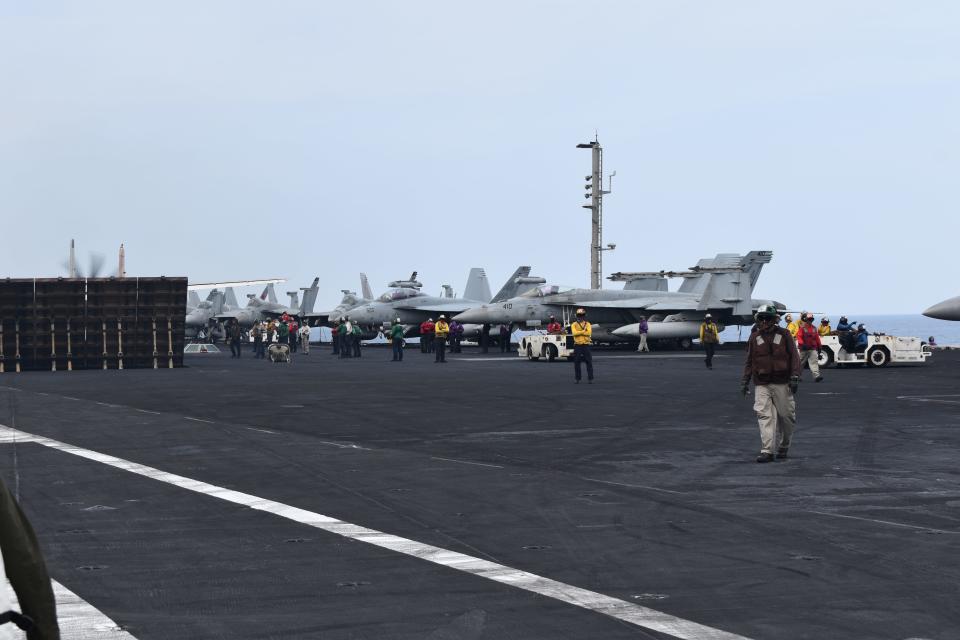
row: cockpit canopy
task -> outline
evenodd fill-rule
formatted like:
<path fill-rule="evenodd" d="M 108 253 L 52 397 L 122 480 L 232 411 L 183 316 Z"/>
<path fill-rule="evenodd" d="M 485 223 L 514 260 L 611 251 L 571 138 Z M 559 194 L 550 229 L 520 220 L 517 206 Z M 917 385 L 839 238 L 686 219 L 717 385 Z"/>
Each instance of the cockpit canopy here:
<path fill-rule="evenodd" d="M 521 294 L 521 297 L 536 298 L 558 295 L 570 292 L 574 288 L 557 285 L 552 285 L 544 284 L 529 290 Z"/>
<path fill-rule="evenodd" d="M 389 302 L 426 295 L 416 289 L 412 288 L 396 288 L 390 290 L 383 294 L 378 299 L 379 302 Z"/>

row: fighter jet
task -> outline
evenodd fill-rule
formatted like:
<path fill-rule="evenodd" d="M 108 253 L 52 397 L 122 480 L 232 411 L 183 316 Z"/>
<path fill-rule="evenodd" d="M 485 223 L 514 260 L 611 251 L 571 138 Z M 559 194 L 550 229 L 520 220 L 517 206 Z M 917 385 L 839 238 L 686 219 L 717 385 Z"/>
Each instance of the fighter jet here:
<path fill-rule="evenodd" d="M 281 316 L 286 313 L 292 316 L 299 317 L 306 315 L 311 311 L 319 289 L 319 277 L 316 277 L 309 288 L 300 288 L 303 293 L 303 298 L 299 307 L 290 307 L 277 303 L 273 285 L 269 283 L 259 297 L 249 293 L 247 307 L 217 314 L 215 318 L 219 321 L 226 322 L 232 319 L 237 320 L 242 328 L 251 328 L 254 322 Z"/>
<path fill-rule="evenodd" d="M 391 288 L 377 299 L 350 310 L 348 315 L 351 320 L 366 328 L 379 328 L 394 321 L 399 318 L 400 323 L 411 329 L 429 318 L 436 318 L 442 314 L 449 317 L 488 302 L 503 300 L 515 295 L 521 285 L 517 281 L 529 274 L 530 267 L 519 267 L 507 281 L 496 297 L 491 296 L 489 284 L 485 271 L 481 268 L 471 269 L 462 297 L 431 296 L 419 290 L 422 286 L 416 279 L 416 271 L 410 280 L 390 282 Z"/>
<path fill-rule="evenodd" d="M 960 295 L 938 303 L 930 307 L 923 312 L 923 315 L 932 318 L 944 320 L 960 321 Z"/>
<path fill-rule="evenodd" d="M 341 289 L 343 296 L 340 303 L 331 310 L 322 312 L 312 312 L 308 313 L 303 316 L 312 326 L 321 326 L 326 325 L 335 319 L 348 315 L 350 310 L 362 304 L 372 302 L 374 297 L 365 273 L 360 274 L 362 296 L 348 289 Z"/>
<path fill-rule="evenodd" d="M 579 289 L 545 284 L 534 288 L 517 297 L 495 304 L 480 305 L 455 316 L 455 320 L 465 323 L 540 326 L 553 316 L 568 323 L 577 308 L 584 308 L 591 322 L 600 325 L 600 331 L 594 330 L 595 339 L 639 338 L 637 326 L 640 316 L 646 316 L 650 339 L 673 338 L 688 340 L 699 333 L 699 324 L 708 311 L 721 323 L 748 322 L 756 305 L 768 302 L 750 299 L 751 294 L 763 265 L 772 260 L 772 251 L 753 251 L 744 256 L 733 254 L 718 254 L 715 258 L 702 260 L 688 271 L 672 272 L 619 273 L 610 276 L 610 280 L 627 282 L 623 290 Z M 683 277 L 683 282 L 677 292 L 668 291 L 666 284 L 668 277 Z M 611 329 L 612 335 L 605 335 L 603 328 Z"/>
<path fill-rule="evenodd" d="M 196 307 L 190 310 L 187 314 L 185 323 L 186 327 L 186 334 L 191 337 L 197 334 L 198 330 L 202 327 L 208 327 L 211 319 L 225 310 L 229 311 L 236 308 L 225 305 L 225 293 L 215 288 L 209 294 L 206 300 L 199 302 Z M 195 295 L 195 291 L 189 291 Z"/>

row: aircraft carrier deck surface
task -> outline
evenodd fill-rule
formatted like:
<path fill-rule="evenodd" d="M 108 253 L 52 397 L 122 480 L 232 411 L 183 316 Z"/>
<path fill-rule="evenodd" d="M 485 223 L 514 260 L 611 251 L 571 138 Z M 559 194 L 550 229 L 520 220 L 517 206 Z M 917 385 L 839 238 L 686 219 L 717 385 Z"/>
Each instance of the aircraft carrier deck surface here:
<path fill-rule="evenodd" d="M 805 378 L 798 396 L 798 428 L 789 460 L 757 465 L 759 434 L 751 402 L 738 394 L 741 352 L 721 350 L 710 372 L 696 353 L 596 352 L 597 383 L 574 385 L 572 364 L 522 361 L 513 354 L 449 354 L 445 365 L 411 348 L 402 363 L 390 362 L 388 349 L 367 348 L 362 359 L 341 361 L 318 347 L 287 365 L 221 355 L 187 356 L 187 369 L 3 374 L 0 381 L 0 472 L 11 490 L 16 489 L 38 533 L 54 581 L 77 596 L 60 607 L 64 638 L 267 638 L 488 640 L 663 638 L 956 639 L 960 631 L 960 352 L 938 352 L 925 366 L 827 370 L 822 385 Z M 103 631 L 81 634 L 79 628 L 95 624 Z"/>

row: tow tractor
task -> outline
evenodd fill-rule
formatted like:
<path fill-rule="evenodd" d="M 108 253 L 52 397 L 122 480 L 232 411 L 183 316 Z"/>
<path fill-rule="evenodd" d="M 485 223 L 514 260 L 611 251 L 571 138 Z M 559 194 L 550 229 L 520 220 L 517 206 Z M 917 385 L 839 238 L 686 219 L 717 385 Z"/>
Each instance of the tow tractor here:
<path fill-rule="evenodd" d="M 838 335 L 821 336 L 822 347 L 817 361 L 821 367 L 840 366 L 848 364 L 865 364 L 872 367 L 884 367 L 891 363 L 922 363 L 933 354 L 929 347 L 918 338 L 912 337 L 899 337 L 879 334 L 881 335 L 869 335 L 867 346 L 863 351 L 851 352 L 842 346 Z"/>
<path fill-rule="evenodd" d="M 518 344 L 518 355 L 534 361 L 544 358 L 551 362 L 559 358 L 570 359 L 574 353 L 573 336 L 568 334 L 548 334 L 536 333 L 522 337 Z"/>

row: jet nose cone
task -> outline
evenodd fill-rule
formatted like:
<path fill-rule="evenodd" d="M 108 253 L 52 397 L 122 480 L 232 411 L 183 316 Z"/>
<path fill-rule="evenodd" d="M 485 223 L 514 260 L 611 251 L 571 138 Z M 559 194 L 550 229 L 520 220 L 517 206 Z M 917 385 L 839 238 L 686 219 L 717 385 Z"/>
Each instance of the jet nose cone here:
<path fill-rule="evenodd" d="M 929 317 L 937 319 L 946 320 L 960 321 L 960 296 L 941 302 L 930 307 L 923 312 L 923 315 Z"/>

